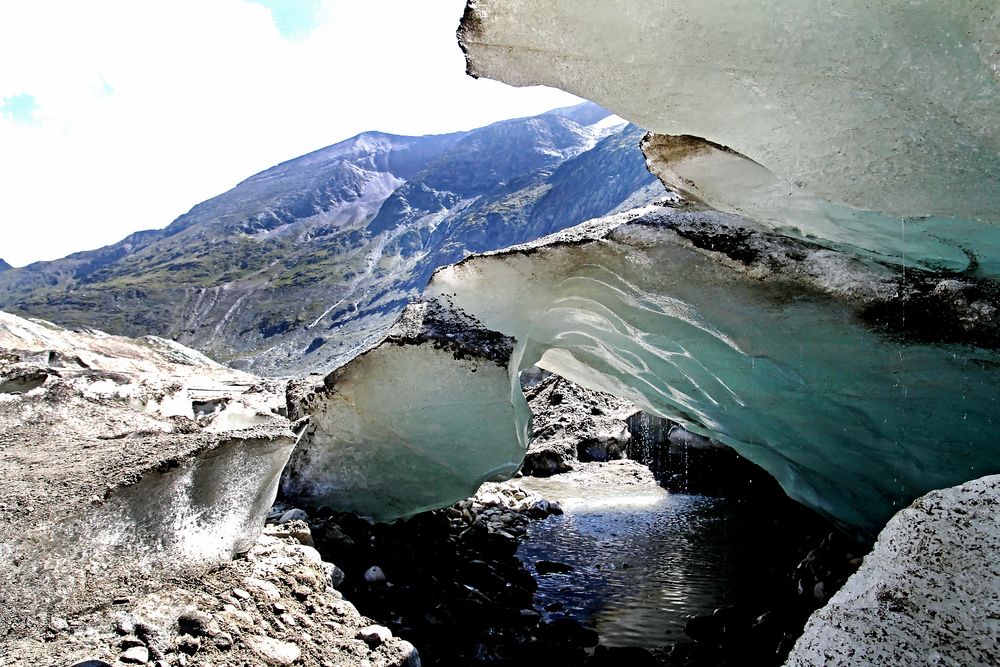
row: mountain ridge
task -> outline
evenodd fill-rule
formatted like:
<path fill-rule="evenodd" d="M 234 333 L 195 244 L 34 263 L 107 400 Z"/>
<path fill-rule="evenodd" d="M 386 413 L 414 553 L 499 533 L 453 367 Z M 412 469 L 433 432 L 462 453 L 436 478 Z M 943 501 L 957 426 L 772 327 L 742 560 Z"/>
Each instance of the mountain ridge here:
<path fill-rule="evenodd" d="M 609 212 L 630 198 L 644 201 L 663 195 L 663 188 L 647 170 L 637 144 L 644 131 L 620 122 L 598 106 L 587 103 L 534 116 L 503 121 L 469 131 L 416 137 L 369 131 L 273 166 L 243 180 L 228 191 L 196 205 L 162 229 L 137 231 L 116 244 L 0 273 L 0 308 L 22 315 L 44 318 L 69 327 L 98 326 L 113 333 L 133 336 L 151 334 L 175 339 L 225 362 L 263 374 L 327 370 L 344 362 L 365 342 L 389 325 L 408 300 L 421 290 L 435 268 L 470 254 L 519 243 Z"/>

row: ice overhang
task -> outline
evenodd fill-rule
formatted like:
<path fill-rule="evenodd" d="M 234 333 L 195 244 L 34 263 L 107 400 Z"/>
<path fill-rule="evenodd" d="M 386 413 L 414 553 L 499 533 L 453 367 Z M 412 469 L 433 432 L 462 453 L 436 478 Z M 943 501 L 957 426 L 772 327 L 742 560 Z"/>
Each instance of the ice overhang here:
<path fill-rule="evenodd" d="M 471 0 L 457 32 L 472 76 L 496 79 L 517 86 L 543 84 L 560 88 L 592 100 L 654 133 L 697 136 L 728 147 L 766 167 L 792 189 L 805 191 L 830 203 L 895 216 L 931 216 L 1000 223 L 1000 7 L 994 0 L 941 2 L 792 0 L 752 3 L 718 0 L 554 0 L 542 3 L 513 0 Z"/>

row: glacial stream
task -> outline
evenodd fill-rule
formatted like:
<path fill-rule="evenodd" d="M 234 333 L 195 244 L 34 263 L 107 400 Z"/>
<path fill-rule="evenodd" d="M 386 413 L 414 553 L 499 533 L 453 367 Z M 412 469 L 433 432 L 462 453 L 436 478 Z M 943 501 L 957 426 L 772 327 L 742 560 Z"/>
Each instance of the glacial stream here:
<path fill-rule="evenodd" d="M 688 615 L 708 616 L 717 608 L 732 605 L 749 608 L 765 604 L 783 588 L 795 585 L 788 575 L 794 567 L 795 549 L 790 547 L 788 533 L 759 504 L 718 497 L 671 493 L 654 484 L 582 484 L 557 478 L 527 478 L 518 481 L 526 488 L 561 502 L 566 513 L 533 523 L 517 555 L 534 574 L 536 561 L 547 560 L 572 566 L 572 572 L 537 576 L 536 607 L 552 619 L 566 614 L 597 632 L 603 645 L 654 648 L 691 642 L 684 629 Z M 788 529 L 787 516 L 781 524 Z"/>

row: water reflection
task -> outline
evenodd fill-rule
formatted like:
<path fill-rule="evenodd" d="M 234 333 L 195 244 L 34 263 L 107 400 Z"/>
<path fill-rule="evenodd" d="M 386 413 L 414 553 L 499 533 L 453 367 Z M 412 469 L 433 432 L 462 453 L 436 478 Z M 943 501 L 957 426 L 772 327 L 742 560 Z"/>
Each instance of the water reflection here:
<path fill-rule="evenodd" d="M 538 560 L 553 560 L 573 566 L 571 573 L 540 576 L 536 602 L 541 609 L 560 603 L 563 609 L 545 612 L 551 619 L 566 614 L 584 622 L 600 634 L 603 645 L 653 648 L 688 641 L 683 629 L 687 615 L 707 615 L 720 606 L 764 599 L 779 586 L 788 585 L 777 565 L 787 559 L 773 518 L 753 506 L 728 499 L 694 495 L 672 494 L 656 486 L 571 487 L 555 478 L 522 480 L 524 486 L 562 502 L 566 513 L 534 524 L 517 554 L 531 569 Z"/>

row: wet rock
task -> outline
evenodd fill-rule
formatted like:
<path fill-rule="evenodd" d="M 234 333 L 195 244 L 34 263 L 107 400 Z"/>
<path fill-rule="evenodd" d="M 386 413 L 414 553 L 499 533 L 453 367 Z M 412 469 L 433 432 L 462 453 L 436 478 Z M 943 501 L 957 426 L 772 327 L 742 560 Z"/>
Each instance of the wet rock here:
<path fill-rule="evenodd" d="M 144 646 L 134 646 L 123 652 L 119 657 L 119 661 L 128 664 L 138 664 L 145 665 L 149 660 L 149 650 Z"/>
<path fill-rule="evenodd" d="M 535 569 L 538 575 L 561 574 L 572 572 L 574 568 L 567 564 L 553 561 L 543 560 L 535 562 Z"/>
<path fill-rule="evenodd" d="M 328 583 L 331 587 L 336 588 L 340 586 L 344 581 L 346 575 L 343 570 L 332 563 L 324 562 L 323 566 L 327 577 Z"/>
<path fill-rule="evenodd" d="M 512 660 L 522 642 L 533 642 L 541 617 L 530 609 L 537 583 L 514 553 L 529 521 L 528 510 L 541 498 L 510 483 L 486 483 L 476 496 L 444 509 L 423 514 L 391 524 L 372 524 L 348 515 L 335 515 L 312 523 L 320 553 L 329 553 L 347 575 L 341 586 L 345 596 L 357 605 L 358 610 L 392 632 L 394 639 L 378 648 L 378 656 L 395 645 L 400 636 L 412 639 L 420 648 L 420 656 L 413 658 L 425 664 L 473 664 L 480 660 Z M 375 585 L 365 580 L 365 573 L 374 567 L 392 574 L 392 583 Z M 346 618 L 336 604 L 330 610 L 334 618 Z M 560 653 L 576 649 L 564 643 Z M 397 656 L 396 648 L 386 656 Z M 399 664 L 419 664 L 400 660 Z M 354 547 L 343 548 L 347 541 Z"/>
<path fill-rule="evenodd" d="M 543 636 L 550 641 L 557 643 L 583 647 L 589 647 L 596 646 L 599 642 L 599 635 L 594 631 L 584 627 L 574 619 L 568 618 L 559 618 L 542 625 Z"/>
<path fill-rule="evenodd" d="M 646 649 L 639 647 L 617 647 L 597 646 L 592 657 L 588 662 L 588 667 L 621 667 L 626 665 L 630 667 L 655 667 L 660 664 L 653 654 Z"/>
<path fill-rule="evenodd" d="M 522 469 L 524 474 L 540 477 L 546 477 L 572 470 L 577 459 L 577 451 L 576 444 L 573 440 L 563 439 L 561 440 L 545 441 L 531 444 L 526 452 Z"/>
<path fill-rule="evenodd" d="M 533 609 L 526 609 L 528 608 L 519 610 L 519 615 L 524 619 L 530 622 L 535 622 L 540 620 L 541 616 L 538 612 Z"/>
<path fill-rule="evenodd" d="M 309 522 L 309 515 L 303 510 L 297 508 L 293 508 L 282 514 L 278 521 L 279 524 L 285 524 L 294 521 L 298 521 Z"/>

